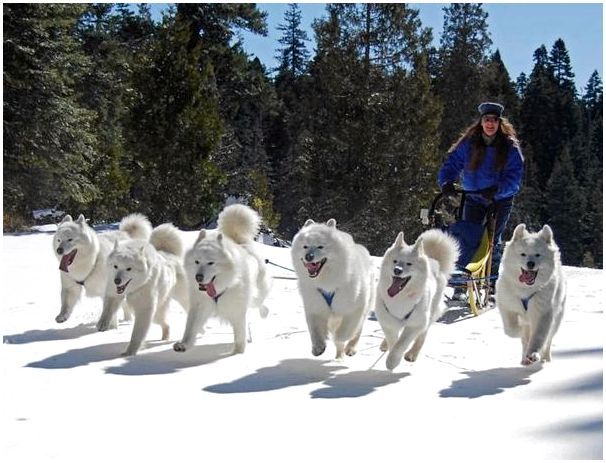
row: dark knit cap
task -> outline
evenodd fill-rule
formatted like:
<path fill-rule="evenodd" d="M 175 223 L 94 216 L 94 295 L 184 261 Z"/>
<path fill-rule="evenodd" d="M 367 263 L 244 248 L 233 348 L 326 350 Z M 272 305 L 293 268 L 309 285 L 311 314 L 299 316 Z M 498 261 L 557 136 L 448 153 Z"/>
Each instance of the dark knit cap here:
<path fill-rule="evenodd" d="M 481 116 L 487 115 L 488 114 L 492 114 L 501 117 L 504 110 L 504 106 L 498 103 L 490 102 L 483 102 L 478 106 L 478 110 Z"/>

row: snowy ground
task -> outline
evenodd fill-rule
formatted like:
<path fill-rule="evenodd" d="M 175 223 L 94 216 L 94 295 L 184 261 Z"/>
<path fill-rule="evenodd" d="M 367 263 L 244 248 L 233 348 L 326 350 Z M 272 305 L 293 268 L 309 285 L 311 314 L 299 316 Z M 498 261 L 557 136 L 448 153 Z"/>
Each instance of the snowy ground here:
<path fill-rule="evenodd" d="M 229 328 L 213 320 L 194 348 L 183 355 L 173 351 L 172 343 L 182 335 L 186 315 L 176 304 L 171 311 L 171 342 L 160 342 L 160 328 L 153 326 L 148 336 L 148 345 L 134 358 L 119 357 L 130 337 L 131 325 L 123 322 L 117 331 L 97 332 L 94 325 L 102 306 L 99 298 L 84 298 L 69 321 L 60 325 L 53 321 L 59 310 L 59 269 L 51 248 L 51 232 L 3 237 L 2 353 L 0 454 L 4 462 L 38 462 L 173 461 L 177 458 L 200 461 L 298 462 L 404 460 L 537 461 L 547 459 L 603 459 L 603 395 L 604 271 L 566 267 L 569 289 L 567 312 L 552 349 L 554 361 L 543 366 L 520 367 L 520 341 L 505 337 L 497 310 L 457 323 L 435 323 L 415 365 L 404 362 L 393 372 L 387 371 L 379 347 L 383 335 L 377 321 L 367 320 L 357 356 L 335 363 L 332 345 L 319 359 L 312 356 L 302 306 L 292 274 L 276 267 L 269 268 L 276 277 L 268 302 L 270 316 L 263 321 L 255 312 L 251 318 L 252 341 L 244 355 L 230 356 L 232 335 Z M 262 255 L 279 264 L 291 267 L 289 250 L 259 245 Z M 188 232 L 184 237 L 190 244 L 196 235 Z"/>

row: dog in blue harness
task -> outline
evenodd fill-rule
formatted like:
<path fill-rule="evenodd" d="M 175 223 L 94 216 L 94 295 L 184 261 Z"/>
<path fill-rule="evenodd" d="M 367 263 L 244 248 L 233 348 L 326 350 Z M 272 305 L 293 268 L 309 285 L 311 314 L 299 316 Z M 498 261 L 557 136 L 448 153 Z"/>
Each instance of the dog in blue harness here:
<path fill-rule="evenodd" d="M 496 285 L 496 303 L 503 321 L 505 334 L 512 337 L 521 338 L 523 351 L 521 365 L 530 365 L 540 361 L 551 361 L 550 349 L 552 340 L 560 325 L 564 311 L 566 299 L 566 283 L 560 259 L 560 252 L 554 238 L 552 229 L 546 224 L 538 233 L 529 233 L 523 223 L 515 228 L 512 239 L 506 244 L 503 254 L 500 273 Z"/>

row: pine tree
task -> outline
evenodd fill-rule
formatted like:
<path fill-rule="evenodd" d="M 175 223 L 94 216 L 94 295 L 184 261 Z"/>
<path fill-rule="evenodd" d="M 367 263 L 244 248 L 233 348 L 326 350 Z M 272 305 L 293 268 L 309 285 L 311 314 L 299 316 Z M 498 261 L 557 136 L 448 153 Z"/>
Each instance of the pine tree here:
<path fill-rule="evenodd" d="M 444 9 L 444 22 L 443 31 L 440 39 L 439 58 L 439 66 L 434 87 L 444 106 L 442 121 L 440 127 L 441 137 L 440 148 L 443 154 L 466 126 L 477 117 L 477 107 L 482 98 L 482 76 L 488 60 L 488 55 L 492 42 L 488 29 L 487 19 L 488 15 L 482 8 L 482 4 L 462 3 L 454 3 Z"/>
<path fill-rule="evenodd" d="M 555 162 L 552 174 L 548 182 L 545 194 L 548 216 L 546 221 L 553 228 L 555 238 L 561 250 L 562 262 L 566 265 L 578 266 L 582 265 L 585 252 L 582 233 L 580 233 L 586 207 L 586 199 L 574 174 L 574 167 L 568 151 L 565 147 Z"/>
<path fill-rule="evenodd" d="M 4 222 L 5 226 L 10 226 L 13 218 L 18 217 L 28 220 L 32 209 L 55 206 L 76 210 L 94 200 L 98 193 L 90 179 L 89 172 L 94 155 L 95 138 L 91 128 L 92 114 L 81 106 L 75 86 L 90 64 L 81 51 L 73 33 L 77 21 L 84 10 L 84 6 L 75 4 L 5 4 L 3 9 L 4 29 Z"/>
<path fill-rule="evenodd" d="M 517 93 L 515 84 L 510 79 L 509 74 L 501 58 L 498 49 L 490 58 L 487 64 L 485 72 L 482 77 L 482 84 L 483 90 L 481 99 L 485 101 L 495 101 L 504 105 L 505 109 L 505 116 L 515 125 L 517 125 L 520 101 Z"/>
<path fill-rule="evenodd" d="M 279 24 L 278 29 L 282 34 L 281 38 L 277 41 L 283 46 L 277 50 L 276 58 L 279 62 L 278 70 L 278 78 L 288 76 L 292 79 L 302 76 L 306 71 L 310 55 L 305 44 L 309 39 L 306 31 L 301 28 L 301 13 L 300 9 L 296 3 L 290 5 L 284 16 L 285 24 Z"/>

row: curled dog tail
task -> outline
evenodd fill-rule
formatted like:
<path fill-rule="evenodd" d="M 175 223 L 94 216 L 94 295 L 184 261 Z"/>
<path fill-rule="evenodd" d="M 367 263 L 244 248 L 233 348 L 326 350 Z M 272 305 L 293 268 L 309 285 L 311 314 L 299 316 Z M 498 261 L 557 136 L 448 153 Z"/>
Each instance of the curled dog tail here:
<path fill-rule="evenodd" d="M 452 273 L 455 269 L 460 252 L 458 241 L 450 235 L 438 229 L 430 229 L 421 234 L 419 238 L 423 238 L 423 246 L 425 254 L 439 262 L 440 271 L 448 275 Z"/>
<path fill-rule="evenodd" d="M 261 221 L 259 214 L 250 207 L 240 204 L 233 204 L 225 208 L 218 216 L 218 227 L 219 231 L 234 241 L 239 244 L 249 243 L 254 240 L 258 233 Z"/>
<path fill-rule="evenodd" d="M 184 252 L 184 246 L 178 230 L 176 227 L 169 223 L 165 223 L 155 228 L 151 233 L 150 242 L 156 250 L 172 254 L 181 258 Z"/>
<path fill-rule="evenodd" d="M 127 233 L 131 238 L 136 239 L 149 240 L 152 232 L 152 225 L 145 215 L 138 213 L 133 213 L 123 218 L 120 223 L 119 228 L 122 231 Z"/>

